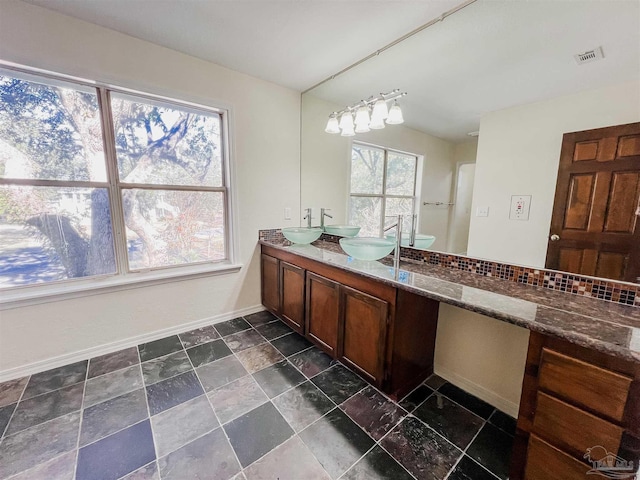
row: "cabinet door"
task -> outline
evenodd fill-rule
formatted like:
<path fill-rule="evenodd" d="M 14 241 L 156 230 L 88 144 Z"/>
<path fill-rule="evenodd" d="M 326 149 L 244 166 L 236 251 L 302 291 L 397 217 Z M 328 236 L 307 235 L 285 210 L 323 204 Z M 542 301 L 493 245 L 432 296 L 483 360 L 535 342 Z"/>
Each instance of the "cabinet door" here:
<path fill-rule="evenodd" d="M 304 333 L 304 312 L 305 289 L 305 270 L 301 268 L 283 261 L 280 261 L 280 311 L 282 319 L 292 327 L 296 331 L 302 334 Z"/>
<path fill-rule="evenodd" d="M 342 293 L 342 317 L 340 350 L 340 356 L 343 361 L 363 374 L 376 386 L 381 386 L 383 380 L 387 325 L 389 306 L 387 302 L 344 286 L 340 289 Z"/>
<path fill-rule="evenodd" d="M 312 273 L 307 271 L 306 296 L 306 325 L 305 332 L 306 336 L 318 343 L 321 348 L 335 359 L 337 355 L 339 314 L 340 288 L 338 283 Z"/>
<path fill-rule="evenodd" d="M 279 288 L 279 262 L 276 258 L 263 254 L 261 256 L 261 290 L 262 304 L 273 312 L 278 312 L 280 299 Z"/>

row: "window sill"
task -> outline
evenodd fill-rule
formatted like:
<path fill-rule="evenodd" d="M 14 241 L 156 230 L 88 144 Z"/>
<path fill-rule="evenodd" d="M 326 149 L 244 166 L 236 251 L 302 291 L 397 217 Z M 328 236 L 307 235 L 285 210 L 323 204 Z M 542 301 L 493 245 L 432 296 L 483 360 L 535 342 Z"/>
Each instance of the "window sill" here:
<path fill-rule="evenodd" d="M 242 264 L 226 264 L 202 265 L 172 269 L 129 273 L 125 276 L 108 276 L 96 278 L 89 280 L 75 280 L 49 285 L 28 286 L 8 291 L 0 291 L 0 311 L 40 304 L 61 301 L 70 299 L 162 284 L 204 277 L 236 273 L 242 268 Z"/>

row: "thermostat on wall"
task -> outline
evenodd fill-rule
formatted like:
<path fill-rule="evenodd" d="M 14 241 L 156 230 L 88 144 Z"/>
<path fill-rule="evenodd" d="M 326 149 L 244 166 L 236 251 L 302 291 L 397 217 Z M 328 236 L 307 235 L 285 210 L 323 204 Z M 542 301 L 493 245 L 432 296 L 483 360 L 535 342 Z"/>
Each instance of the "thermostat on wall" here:
<path fill-rule="evenodd" d="M 522 220 L 526 221 L 529 220 L 529 215 L 531 200 L 531 195 L 511 195 L 511 201 L 510 214 L 509 216 L 510 220 Z"/>

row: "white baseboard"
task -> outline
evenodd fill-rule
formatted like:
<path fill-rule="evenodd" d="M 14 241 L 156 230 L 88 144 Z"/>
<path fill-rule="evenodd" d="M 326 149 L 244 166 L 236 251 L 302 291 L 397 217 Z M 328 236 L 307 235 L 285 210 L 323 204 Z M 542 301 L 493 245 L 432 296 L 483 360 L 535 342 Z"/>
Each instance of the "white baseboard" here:
<path fill-rule="evenodd" d="M 261 304 L 231 312 L 201 319 L 129 338 L 94 347 L 58 356 L 2 371 L 0 371 L 0 383 L 5 381 L 30 375 L 69 364 L 134 346 L 209 325 L 218 323 L 265 310 Z"/>
<path fill-rule="evenodd" d="M 441 377 L 469 393 L 474 395 L 500 410 L 515 418 L 518 418 L 519 405 L 496 394 L 456 373 L 436 364 L 434 367 L 434 372 Z"/>

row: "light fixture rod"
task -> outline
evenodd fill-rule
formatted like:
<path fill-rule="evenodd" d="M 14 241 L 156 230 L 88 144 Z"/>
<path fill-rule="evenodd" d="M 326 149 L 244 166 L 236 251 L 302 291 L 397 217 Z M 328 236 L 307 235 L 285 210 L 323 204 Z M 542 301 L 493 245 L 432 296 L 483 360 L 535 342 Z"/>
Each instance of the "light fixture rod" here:
<path fill-rule="evenodd" d="M 392 91 L 387 93 L 381 93 L 377 96 L 371 96 L 366 100 L 362 100 L 358 102 L 348 106 L 341 110 L 336 112 L 332 112 L 331 116 L 332 115 L 338 117 L 344 113 L 353 111 L 362 106 L 368 107 L 371 105 L 375 104 L 376 101 L 380 100 L 391 101 L 402 97 L 408 94 L 405 92 L 400 92 L 400 89 L 396 89 Z"/>
<path fill-rule="evenodd" d="M 435 24 L 442 21 L 451 15 L 476 2 L 478 0 L 467 0 L 467 1 L 445 12 L 439 16 L 413 30 L 354 63 L 348 66 L 336 73 L 328 77 L 316 84 L 303 91 L 302 95 L 337 77 L 385 51 L 394 46 Z"/>

